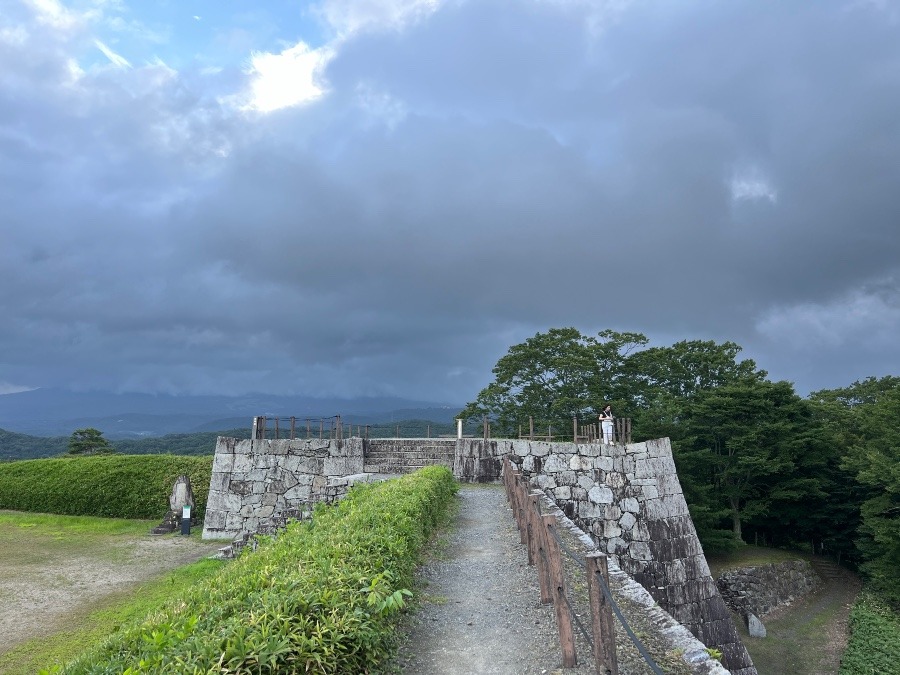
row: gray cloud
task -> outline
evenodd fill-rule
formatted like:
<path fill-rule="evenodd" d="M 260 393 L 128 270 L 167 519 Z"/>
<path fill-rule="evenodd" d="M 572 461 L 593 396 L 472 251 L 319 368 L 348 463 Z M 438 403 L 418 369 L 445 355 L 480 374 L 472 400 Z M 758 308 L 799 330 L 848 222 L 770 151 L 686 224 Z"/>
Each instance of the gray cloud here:
<path fill-rule="evenodd" d="M 838 3 L 681 3 L 663 10 L 637 3 L 612 16 L 585 3 L 451 3 L 399 30 L 361 31 L 340 43 L 324 74 L 329 94 L 310 104 L 265 115 L 238 112 L 228 98 L 248 83 L 244 73 L 175 71 L 161 65 L 90 71 L 73 83 L 68 59 L 90 36 L 85 26 L 62 33 L 36 24 L 15 3 L 28 37 L 0 40 L 0 197 L 5 205 L 0 236 L 0 304 L 6 317 L 0 343 L 0 383 L 192 392 L 260 390 L 347 395 L 387 393 L 442 400 L 469 400 L 490 377 L 490 367 L 509 345 L 550 326 L 643 331 L 661 343 L 697 337 L 738 341 L 773 377 L 794 380 L 803 391 L 899 371 L 900 351 L 888 337 L 900 327 L 897 287 L 900 263 L 900 161 L 900 27 L 876 8 Z"/>

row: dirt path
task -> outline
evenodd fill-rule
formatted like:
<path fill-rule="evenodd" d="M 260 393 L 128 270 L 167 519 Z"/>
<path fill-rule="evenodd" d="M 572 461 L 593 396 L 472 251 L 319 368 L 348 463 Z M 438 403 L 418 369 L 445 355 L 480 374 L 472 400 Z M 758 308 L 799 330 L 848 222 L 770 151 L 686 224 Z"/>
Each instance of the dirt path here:
<path fill-rule="evenodd" d="M 513 518 L 508 511 L 502 486 L 496 485 L 463 486 L 460 492 L 460 511 L 446 548 L 420 570 L 419 579 L 424 588 L 425 603 L 405 621 L 406 642 L 398 666 L 403 673 L 429 675 L 523 675 L 555 672 L 562 663 L 552 606 L 540 605 L 535 572 L 528 565 Z M 593 672 L 592 668 L 565 671 L 572 674 Z"/>
<path fill-rule="evenodd" d="M 21 541 L 14 547 L 7 542 L 0 554 L 0 622 L 0 655 L 29 639 L 53 633 L 66 625 L 72 613 L 94 604 L 108 596 L 122 591 L 175 567 L 193 562 L 214 552 L 220 544 L 203 542 L 196 537 L 164 536 L 119 536 L 113 538 L 104 545 L 91 548 L 54 543 Z"/>
<path fill-rule="evenodd" d="M 761 618 L 767 630 L 767 637 L 762 639 L 750 638 L 743 629 L 742 636 L 760 675 L 837 675 L 841 656 L 847 644 L 849 612 L 860 590 L 860 580 L 849 571 L 834 567 L 823 570 L 818 570 L 824 581 L 822 587 L 787 607 L 782 607 Z M 741 629 L 743 623 L 736 621 Z"/>
<path fill-rule="evenodd" d="M 511 509 L 507 505 L 503 485 L 464 485 L 459 492 L 460 512 L 442 550 L 437 551 L 418 573 L 422 601 L 413 613 L 407 615 L 401 631 L 404 640 L 396 667 L 406 675 L 595 675 L 590 643 L 576 629 L 575 640 L 578 666 L 563 669 L 556 618 L 553 605 L 541 605 L 537 569 L 528 565 L 526 547 L 522 544 Z M 690 672 L 670 643 L 654 636 L 659 627 L 643 607 L 621 596 L 613 583 L 619 606 L 666 674 L 685 675 Z M 567 592 L 575 618 L 590 630 L 590 616 L 584 572 L 573 557 L 564 555 Z M 652 672 L 617 622 L 617 651 L 620 675 L 646 675 Z M 567 550 L 578 555 L 582 544 L 563 526 L 557 530 Z"/>

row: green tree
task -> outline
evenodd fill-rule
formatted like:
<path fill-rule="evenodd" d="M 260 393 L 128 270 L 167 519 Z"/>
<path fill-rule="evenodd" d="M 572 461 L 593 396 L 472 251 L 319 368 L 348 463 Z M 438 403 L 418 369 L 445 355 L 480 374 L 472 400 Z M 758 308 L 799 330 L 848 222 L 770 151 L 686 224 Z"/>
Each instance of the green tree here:
<path fill-rule="evenodd" d="M 115 452 L 113 446 L 102 436 L 102 432 L 94 428 L 85 428 L 75 430 L 71 436 L 68 443 L 68 454 L 77 455 L 102 454 L 107 454 Z"/>
<path fill-rule="evenodd" d="M 775 499 L 796 499 L 803 488 L 791 479 L 796 460 L 805 450 L 808 413 L 802 400 L 795 393 L 790 383 L 746 379 L 697 392 L 684 407 L 684 438 L 679 445 L 677 456 L 693 480 L 707 487 L 706 496 L 713 496 L 721 510 L 727 510 L 735 542 L 742 542 L 742 525 L 749 518 L 765 513 Z"/>
<path fill-rule="evenodd" d="M 817 392 L 814 397 L 825 404 L 832 403 L 833 424 L 846 450 L 842 466 L 854 476 L 861 489 L 860 525 L 858 533 L 857 545 L 864 560 L 861 568 L 869 577 L 872 583 L 894 603 L 900 603 L 900 575 L 896 574 L 900 566 L 900 426 L 900 378 L 891 376 L 879 379 L 870 377 L 847 388 Z"/>
<path fill-rule="evenodd" d="M 624 415 L 631 406 L 632 372 L 626 365 L 629 354 L 647 342 L 647 338 L 639 333 L 621 333 L 608 330 L 600 332 L 597 337 L 584 336 L 575 328 L 554 328 L 545 333 L 539 333 L 520 344 L 512 346 L 492 370 L 495 380 L 479 393 L 476 399 L 465 407 L 460 415 L 472 419 L 487 415 L 494 424 L 496 433 L 513 435 L 520 425 L 526 427 L 530 415 L 539 428 L 553 427 L 559 431 L 570 429 L 573 414 L 591 419 L 609 401 L 619 415 Z"/>
<path fill-rule="evenodd" d="M 634 430 L 635 438 L 649 438 L 670 437 L 675 444 L 684 433 L 679 424 L 684 413 L 686 402 L 698 393 L 742 380 L 763 381 L 767 372 L 758 369 L 753 359 L 737 360 L 742 348 L 732 341 L 718 344 L 713 341 L 689 340 L 679 342 L 667 347 L 652 347 L 635 353 L 629 360 L 628 365 L 635 381 L 633 389 L 635 395 Z"/>

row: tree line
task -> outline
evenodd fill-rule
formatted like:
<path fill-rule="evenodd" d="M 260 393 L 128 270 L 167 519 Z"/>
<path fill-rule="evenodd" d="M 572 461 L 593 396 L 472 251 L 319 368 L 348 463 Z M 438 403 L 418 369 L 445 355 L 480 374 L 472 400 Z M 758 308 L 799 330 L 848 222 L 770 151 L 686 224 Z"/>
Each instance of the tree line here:
<path fill-rule="evenodd" d="M 493 369 L 494 378 L 461 413 L 471 420 L 491 419 L 493 435 L 515 436 L 533 418 L 536 427 L 571 433 L 573 415 L 583 423 L 595 422 L 605 403 L 611 405 L 616 416 L 632 418 L 634 441 L 669 436 L 682 485 L 699 536 L 707 553 L 723 552 L 745 543 L 796 548 L 830 556 L 860 568 L 877 588 L 895 603 L 900 601 L 900 483 L 900 377 L 869 378 L 839 389 L 822 390 L 801 398 L 789 381 L 774 382 L 750 359 L 740 359 L 741 347 L 733 342 L 687 340 L 663 347 L 649 346 L 649 338 L 639 333 L 606 330 L 593 337 L 572 328 L 554 328 L 511 347 Z"/>

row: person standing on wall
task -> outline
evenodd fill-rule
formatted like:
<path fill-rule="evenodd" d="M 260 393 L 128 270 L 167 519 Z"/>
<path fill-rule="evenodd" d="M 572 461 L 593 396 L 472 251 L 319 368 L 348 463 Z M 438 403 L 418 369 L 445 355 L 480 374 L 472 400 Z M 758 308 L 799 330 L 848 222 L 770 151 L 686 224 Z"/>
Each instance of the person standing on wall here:
<path fill-rule="evenodd" d="M 613 416 L 610 405 L 606 405 L 602 412 L 600 413 L 599 418 L 601 426 L 601 437 L 603 442 L 609 444 L 613 444 Z"/>

